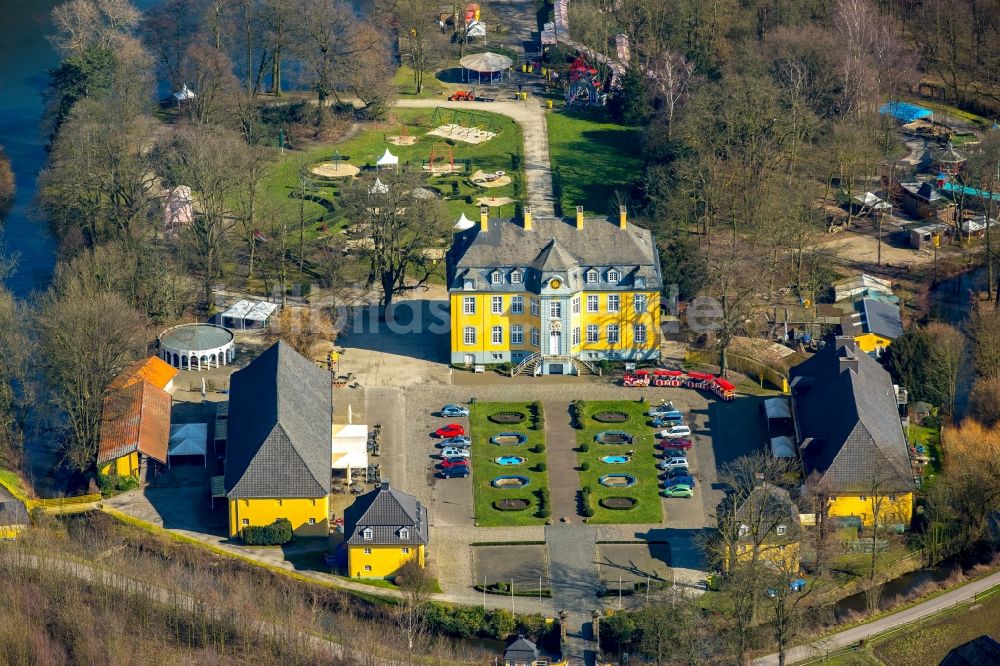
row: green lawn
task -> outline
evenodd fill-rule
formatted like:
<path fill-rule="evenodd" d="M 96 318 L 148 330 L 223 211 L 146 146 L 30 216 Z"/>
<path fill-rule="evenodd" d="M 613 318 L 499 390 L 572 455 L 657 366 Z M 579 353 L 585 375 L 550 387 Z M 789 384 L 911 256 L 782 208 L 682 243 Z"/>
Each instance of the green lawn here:
<path fill-rule="evenodd" d="M 545 442 L 543 420 L 538 421 L 537 430 L 533 428 L 532 403 L 522 402 L 487 402 L 472 404 L 470 418 L 470 435 L 472 439 L 472 475 L 476 523 L 481 526 L 499 526 L 544 524 L 547 519 L 538 515 L 539 492 L 548 489 L 548 471 L 537 471 L 537 464 L 546 462 L 546 452 L 534 453 L 530 449 Z M 528 477 L 531 483 L 523 489 L 497 489 L 490 484 L 494 478 L 501 475 L 516 475 Z M 526 444 L 518 446 L 499 446 L 490 442 L 490 438 L 497 433 L 513 431 L 523 433 L 529 438 Z M 493 503 L 504 498 L 523 498 L 531 501 L 531 507 L 522 511 L 501 511 L 494 508 Z M 490 420 L 488 416 L 505 411 L 525 413 L 526 419 L 518 424 L 498 424 Z M 494 462 L 496 458 L 505 455 L 515 455 L 526 459 L 525 463 L 517 466 L 501 466 Z"/>
<path fill-rule="evenodd" d="M 0 485 L 7 489 L 15 498 L 23 501 L 28 498 L 28 492 L 20 475 L 15 472 L 3 469 L 0 469 Z"/>
<path fill-rule="evenodd" d="M 578 432 L 578 446 L 585 443 L 590 447 L 587 452 L 578 451 L 578 465 L 589 463 L 589 470 L 579 472 L 582 486 L 588 485 L 592 488 L 591 505 L 596 513 L 587 522 L 594 523 L 658 523 L 662 521 L 662 504 L 659 496 L 654 443 L 654 432 L 647 422 L 646 412 L 649 408 L 649 404 L 630 401 L 593 401 L 579 403 L 582 407 L 582 427 Z M 595 435 L 606 430 L 623 430 L 637 436 L 633 445 L 616 445 L 600 444 L 595 441 Z M 603 475 L 613 472 L 625 472 L 638 478 L 637 484 L 629 488 L 608 488 L 599 484 L 598 479 Z M 612 510 L 600 506 L 599 499 L 616 496 L 628 496 L 638 500 L 638 505 L 630 510 Z M 594 419 L 593 415 L 603 411 L 619 411 L 628 414 L 628 420 L 623 423 L 602 423 Z M 610 464 L 601 462 L 600 457 L 612 454 L 618 454 L 632 449 L 636 450 L 631 462 L 624 464 Z M 671 500 L 679 502 L 700 500 L 693 498 Z"/>
<path fill-rule="evenodd" d="M 432 148 L 445 149 L 445 139 L 424 135 L 437 125 L 432 125 L 433 109 L 398 109 L 393 111 L 391 119 L 383 123 L 363 124 L 357 134 L 346 140 L 301 151 L 287 151 L 269 170 L 261 186 L 262 204 L 266 210 L 284 209 L 297 221 L 299 200 L 293 196 L 299 186 L 300 168 L 332 159 L 336 151 L 349 163 L 358 166 L 373 166 L 386 148 L 399 157 L 401 166 L 420 172 L 423 161 L 429 159 Z M 447 194 L 446 204 L 450 214 L 456 219 L 463 213 L 471 219 L 478 220 L 478 206 L 474 200 L 481 196 L 520 198 L 523 169 L 519 156 L 523 155 L 523 140 L 519 127 L 508 117 L 476 111 L 478 115 L 487 117 L 499 131 L 498 136 L 476 146 L 453 140 L 452 153 L 455 161 L 470 159 L 472 173 L 480 169 L 486 172 L 502 170 L 512 177 L 512 184 L 486 190 L 472 186 L 465 175 L 449 175 L 424 178 L 428 186 L 438 188 Z M 310 179 L 313 189 L 304 207 L 307 220 L 306 238 L 313 239 L 330 235 L 346 225 L 344 206 L 339 201 L 340 192 L 347 184 L 347 180 L 333 181 Z M 398 146 L 388 143 L 387 137 L 401 134 L 404 124 L 410 135 L 418 138 L 413 146 Z M 474 122 L 485 128 L 488 123 L 482 119 L 458 118 L 467 125 Z M 359 177 L 367 181 L 374 179 L 372 173 L 363 171 Z M 514 212 L 510 204 L 501 211 L 509 217 Z M 473 197 L 473 204 L 465 203 L 465 196 Z M 454 192 L 453 183 L 457 184 L 458 192 Z"/>
<path fill-rule="evenodd" d="M 643 161 L 641 155 L 641 133 L 639 129 L 572 116 L 560 112 L 547 114 L 547 122 L 551 161 L 554 172 L 558 168 L 559 197 L 566 215 L 580 204 L 589 214 L 610 214 L 615 190 L 630 190 L 639 182 L 643 174 Z"/>
<path fill-rule="evenodd" d="M 396 72 L 392 83 L 398 88 L 400 95 L 406 98 L 412 97 L 423 98 L 430 98 L 442 96 L 445 90 L 443 83 L 437 79 L 434 72 L 429 72 L 424 75 L 423 87 L 419 96 L 415 92 L 415 85 L 413 79 L 413 72 L 412 68 L 406 65 L 400 65 Z"/>
<path fill-rule="evenodd" d="M 941 454 L 940 433 L 938 429 L 914 425 L 908 427 L 908 440 L 911 445 L 915 446 L 919 444 L 924 445 L 931 459 L 928 465 L 924 476 L 940 474 L 941 466 Z"/>

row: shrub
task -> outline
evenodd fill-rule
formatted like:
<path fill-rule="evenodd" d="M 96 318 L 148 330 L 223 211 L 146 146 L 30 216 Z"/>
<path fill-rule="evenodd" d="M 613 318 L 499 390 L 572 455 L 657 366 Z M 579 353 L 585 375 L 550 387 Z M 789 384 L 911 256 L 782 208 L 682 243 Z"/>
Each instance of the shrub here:
<path fill-rule="evenodd" d="M 486 614 L 482 626 L 482 630 L 488 637 L 496 639 L 505 639 L 513 632 L 516 627 L 516 620 L 513 614 L 509 611 L 505 609 L 490 609 Z"/>
<path fill-rule="evenodd" d="M 544 429 L 544 413 L 542 405 L 539 401 L 535 401 L 530 404 L 530 407 L 533 421 L 532 428 L 533 430 L 540 431 Z"/>
<path fill-rule="evenodd" d="M 546 463 L 544 462 L 539 462 L 536 466 L 536 471 L 539 472 L 545 472 L 547 468 Z"/>
<path fill-rule="evenodd" d="M 510 372 L 512 368 L 512 364 L 508 361 L 505 361 L 497 365 L 496 369 L 500 372 L 506 374 Z"/>
<path fill-rule="evenodd" d="M 531 447 L 530 451 L 534 453 L 539 454 L 543 453 L 545 450 L 545 445 L 540 443 L 532 447 Z"/>
<path fill-rule="evenodd" d="M 106 497 L 133 489 L 139 486 L 139 479 L 133 475 L 119 476 L 117 474 L 111 475 L 104 475 L 99 472 L 97 476 L 97 481 L 99 489 L 102 495 Z"/>
<path fill-rule="evenodd" d="M 601 359 L 598 364 L 600 368 L 603 375 L 609 374 L 611 367 L 611 362 L 607 359 Z"/>
<path fill-rule="evenodd" d="M 590 448 L 590 443 L 588 442 L 584 442 L 579 445 L 579 451 L 583 453 L 585 453 L 589 452 Z"/>
<path fill-rule="evenodd" d="M 540 489 L 536 494 L 538 498 L 538 509 L 537 516 L 541 518 L 547 518 L 551 516 L 550 498 L 548 489 Z"/>
<path fill-rule="evenodd" d="M 281 545 L 292 541 L 292 527 L 290 521 L 286 518 L 279 518 L 269 525 L 263 526 L 252 526 L 244 527 L 241 534 L 245 545 Z"/>
<path fill-rule="evenodd" d="M 581 465 L 580 467 L 581 471 L 589 471 L 591 467 L 589 461 L 584 461 Z"/>
<path fill-rule="evenodd" d="M 582 509 L 582 514 L 586 517 L 592 517 L 595 512 L 591 502 L 591 495 L 592 489 L 590 485 L 586 485 L 582 487 L 581 496 L 583 506 Z"/>
<path fill-rule="evenodd" d="M 463 198 L 466 204 L 471 204 L 473 203 L 473 199 L 472 195 L 467 195 Z"/>

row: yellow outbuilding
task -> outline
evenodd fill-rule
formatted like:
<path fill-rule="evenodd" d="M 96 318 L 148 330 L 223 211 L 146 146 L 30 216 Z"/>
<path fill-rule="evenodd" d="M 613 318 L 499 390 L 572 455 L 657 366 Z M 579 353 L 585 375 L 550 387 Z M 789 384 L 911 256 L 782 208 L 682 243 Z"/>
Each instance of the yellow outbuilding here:
<path fill-rule="evenodd" d="M 295 536 L 329 536 L 329 498 L 331 482 L 332 398 L 329 374 L 299 354 L 284 342 L 277 342 L 242 370 L 232 374 L 228 415 L 228 440 L 226 445 L 224 486 L 229 508 L 229 536 L 238 536 L 244 527 L 269 525 L 279 518 L 289 519 Z"/>
<path fill-rule="evenodd" d="M 24 503 L 19 500 L 11 498 L 12 499 L 0 499 L 0 540 L 10 540 L 14 539 L 30 525 L 30 518 Z"/>
<path fill-rule="evenodd" d="M 880 355 L 892 342 L 903 333 L 900 309 L 897 304 L 874 298 L 863 298 L 855 303 L 856 311 L 843 317 L 841 321 L 842 334 L 853 338 L 857 349 L 866 353 Z"/>
<path fill-rule="evenodd" d="M 391 487 L 388 481 L 383 480 L 378 488 L 359 497 L 345 512 L 345 530 L 348 555 L 348 569 L 350 577 L 373 578 L 392 578 L 403 565 L 415 558 L 421 567 L 425 566 L 426 553 L 429 537 L 427 509 L 414 497 Z"/>
<path fill-rule="evenodd" d="M 727 515 L 724 511 L 720 519 L 720 531 L 728 532 L 723 557 L 723 569 L 728 571 L 735 562 L 744 562 L 754 559 L 785 573 L 796 573 L 799 568 L 799 555 L 801 531 L 798 509 L 787 490 L 770 484 L 763 484 L 755 486 L 734 509 L 734 513 Z M 735 552 L 729 552 L 730 543 Z"/>

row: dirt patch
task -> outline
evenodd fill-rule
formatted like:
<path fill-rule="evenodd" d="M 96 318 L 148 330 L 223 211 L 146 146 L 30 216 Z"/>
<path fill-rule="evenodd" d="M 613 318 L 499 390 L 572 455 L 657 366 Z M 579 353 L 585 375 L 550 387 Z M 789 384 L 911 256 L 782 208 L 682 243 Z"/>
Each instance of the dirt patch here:
<path fill-rule="evenodd" d="M 508 197 L 481 197 L 476 200 L 477 205 L 483 206 L 484 205 L 490 207 L 497 207 L 507 205 L 514 203 L 514 200 Z"/>
<path fill-rule="evenodd" d="M 483 143 L 495 137 L 496 133 L 478 128 L 470 127 L 466 127 L 456 124 L 444 124 L 432 130 L 426 134 L 455 140 L 475 145 Z"/>
<path fill-rule="evenodd" d="M 352 177 L 360 173 L 360 168 L 346 162 L 342 162 L 336 163 L 332 162 L 323 162 L 313 166 L 310 170 L 311 174 L 324 178 L 332 178 L 330 179 Z"/>
<path fill-rule="evenodd" d="M 386 140 L 393 145 L 402 146 L 411 146 L 417 143 L 417 137 L 408 135 L 397 135 L 395 136 L 389 136 Z"/>
<path fill-rule="evenodd" d="M 470 178 L 478 186 L 486 188 L 495 188 L 504 186 L 510 184 L 512 181 L 511 177 L 506 174 L 501 172 L 487 173 L 481 170 L 477 170 Z"/>

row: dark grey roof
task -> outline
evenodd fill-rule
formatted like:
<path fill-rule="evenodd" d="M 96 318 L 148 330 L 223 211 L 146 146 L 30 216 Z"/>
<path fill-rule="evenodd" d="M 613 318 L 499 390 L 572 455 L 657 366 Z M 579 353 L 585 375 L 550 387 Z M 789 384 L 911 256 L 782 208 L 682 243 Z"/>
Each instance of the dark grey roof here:
<path fill-rule="evenodd" d="M 414 545 L 427 544 L 429 540 L 428 510 L 413 496 L 393 488 L 384 480 L 378 488 L 357 498 L 353 504 L 345 510 L 344 516 L 346 539 L 347 544 L 368 544 L 379 545 L 410 544 Z M 373 534 L 373 539 L 363 539 L 363 531 L 371 527 Z M 399 532 L 400 528 L 408 528 L 409 533 L 407 538 L 402 538 Z"/>
<path fill-rule="evenodd" d="M 225 489 L 228 498 L 318 498 L 329 494 L 331 483 L 332 427 L 331 376 L 280 340 L 231 378 L 225 469 Z"/>
<path fill-rule="evenodd" d="M 539 659 L 539 652 L 537 646 L 529 640 L 523 637 L 520 637 L 507 646 L 502 657 L 506 661 L 515 661 L 519 662 L 523 661 L 532 662 Z"/>
<path fill-rule="evenodd" d="M 875 359 L 855 348 L 852 340 L 839 340 L 791 370 L 794 414 L 806 475 L 818 474 L 822 479 L 822 487 L 829 492 L 864 494 L 872 489 L 872 479 L 878 478 L 882 488 L 905 493 L 913 489 L 913 476 L 898 411 L 894 387 L 888 373 Z"/>
<path fill-rule="evenodd" d="M 582 289 L 585 271 L 595 268 L 600 272 L 600 280 L 588 286 L 595 290 L 633 289 L 635 278 L 644 277 L 648 290 L 659 290 L 662 281 L 657 250 L 650 231 L 630 223 L 624 230 L 615 222 L 603 218 L 586 220 L 582 230 L 560 218 L 535 218 L 531 230 L 525 230 L 519 222 L 508 220 L 491 220 L 485 233 L 479 225 L 455 234 L 454 242 L 448 253 L 448 284 L 451 289 L 461 290 L 463 278 L 470 277 L 476 278 L 484 291 L 539 291 L 541 282 L 553 274 L 557 274 L 570 289 Z M 515 268 L 525 270 L 523 284 L 510 284 L 509 273 Z M 622 279 L 614 284 L 607 281 L 607 271 L 610 267 L 619 270 Z M 491 284 L 490 275 L 498 268 L 505 276 L 503 284 Z"/>
<path fill-rule="evenodd" d="M 755 520 L 763 520 L 768 525 L 784 524 L 787 529 L 785 535 L 772 534 L 770 541 L 792 542 L 799 539 L 799 509 L 792 500 L 788 491 L 772 484 L 758 486 L 753 489 L 736 511 L 737 520 L 744 523 Z"/>
<path fill-rule="evenodd" d="M 8 526 L 27 525 L 31 522 L 25 504 L 16 499 L 5 499 L 0 501 L 0 526 Z"/>
<path fill-rule="evenodd" d="M 861 307 L 863 315 L 863 325 L 866 331 L 886 338 L 893 339 L 902 336 L 903 330 L 899 306 L 891 303 L 875 299 L 866 298 L 861 301 Z"/>
<path fill-rule="evenodd" d="M 951 650 L 940 663 L 940 666 L 994 666 L 1000 663 L 1000 643 L 988 635 L 983 635 Z"/>

